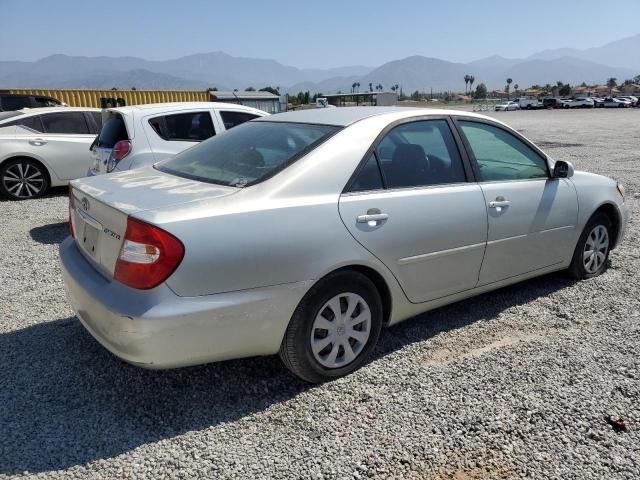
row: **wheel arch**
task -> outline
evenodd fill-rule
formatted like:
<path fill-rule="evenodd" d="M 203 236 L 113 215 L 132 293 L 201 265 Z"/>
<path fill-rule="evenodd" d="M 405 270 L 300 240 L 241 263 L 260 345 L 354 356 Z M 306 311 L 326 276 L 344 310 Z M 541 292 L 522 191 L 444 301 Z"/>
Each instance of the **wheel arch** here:
<path fill-rule="evenodd" d="M 371 280 L 380 295 L 383 307 L 383 324 L 387 326 L 391 318 L 392 302 L 392 297 L 390 288 L 387 282 L 382 275 L 373 268 L 364 265 L 356 264 L 351 264 L 333 270 L 322 277 L 323 278 L 338 272 L 351 271 L 361 274 Z"/>
<path fill-rule="evenodd" d="M 51 170 L 45 162 L 38 158 L 30 155 L 22 154 L 17 154 L 6 157 L 0 160 L 0 168 L 8 162 L 16 160 L 24 159 L 32 161 L 40 165 L 44 168 L 45 174 L 47 178 L 48 185 L 49 189 L 52 185 L 52 179 L 55 177 L 57 180 L 57 176 L 53 175 Z"/>
<path fill-rule="evenodd" d="M 616 205 L 609 202 L 607 202 L 600 205 L 593 213 L 590 217 L 590 220 L 594 216 L 601 213 L 606 215 L 610 219 L 613 228 L 612 237 L 613 235 L 611 251 L 617 246 L 620 230 L 622 222 L 621 219 L 621 215 Z"/>

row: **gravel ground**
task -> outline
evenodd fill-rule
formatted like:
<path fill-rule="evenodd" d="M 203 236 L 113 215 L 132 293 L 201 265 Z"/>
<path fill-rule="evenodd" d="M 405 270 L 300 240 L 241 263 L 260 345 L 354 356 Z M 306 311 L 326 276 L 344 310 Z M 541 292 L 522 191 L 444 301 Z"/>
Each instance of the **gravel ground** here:
<path fill-rule="evenodd" d="M 274 358 L 258 358 L 163 372 L 141 370 L 115 359 L 85 332 L 66 303 L 57 260 L 57 245 L 66 235 L 67 202 L 64 191 L 36 201 L 0 202 L 0 478 L 27 476 L 54 478 L 451 478 L 459 480 L 487 478 L 640 479 L 640 287 L 637 276 L 640 265 L 638 207 L 640 195 L 640 167 L 638 163 L 640 110 L 629 111 L 509 112 L 495 114 L 538 143 L 555 158 L 570 160 L 579 168 L 613 176 L 625 184 L 633 214 L 624 243 L 612 254 L 609 272 L 593 280 L 576 283 L 558 274 L 539 278 L 432 312 L 386 330 L 373 362 L 350 377 L 312 388 L 291 377 Z M 629 430 L 617 432 L 606 422 L 609 416 L 624 418 Z"/>

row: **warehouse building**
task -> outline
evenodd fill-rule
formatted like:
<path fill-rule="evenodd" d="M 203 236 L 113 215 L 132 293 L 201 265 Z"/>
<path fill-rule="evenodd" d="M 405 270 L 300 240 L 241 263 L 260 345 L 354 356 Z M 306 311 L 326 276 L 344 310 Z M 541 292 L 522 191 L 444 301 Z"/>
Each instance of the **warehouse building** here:
<path fill-rule="evenodd" d="M 238 104 L 262 110 L 271 114 L 286 111 L 287 102 L 285 97 L 280 97 L 269 92 L 259 91 L 210 91 L 212 101 Z"/>

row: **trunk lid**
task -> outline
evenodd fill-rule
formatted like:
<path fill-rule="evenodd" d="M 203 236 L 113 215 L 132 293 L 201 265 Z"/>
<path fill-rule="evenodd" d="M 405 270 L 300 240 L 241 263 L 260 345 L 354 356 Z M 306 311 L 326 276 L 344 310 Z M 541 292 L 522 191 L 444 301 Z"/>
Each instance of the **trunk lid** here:
<path fill-rule="evenodd" d="M 212 199 L 233 194 L 240 189 L 199 182 L 175 176 L 158 171 L 149 167 L 72 181 L 70 185 L 70 214 L 74 230 L 76 243 L 84 256 L 96 269 L 111 279 L 125 236 L 128 216 L 142 211 L 160 209 L 186 203 Z"/>

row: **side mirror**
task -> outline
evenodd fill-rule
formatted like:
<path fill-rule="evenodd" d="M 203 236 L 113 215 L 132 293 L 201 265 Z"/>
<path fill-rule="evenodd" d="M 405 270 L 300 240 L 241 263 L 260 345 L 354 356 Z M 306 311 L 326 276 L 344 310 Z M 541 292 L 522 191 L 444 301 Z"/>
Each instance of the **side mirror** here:
<path fill-rule="evenodd" d="M 553 178 L 568 178 L 572 177 L 574 173 L 574 169 L 573 165 L 569 162 L 560 160 L 555 162 L 553 173 Z"/>

